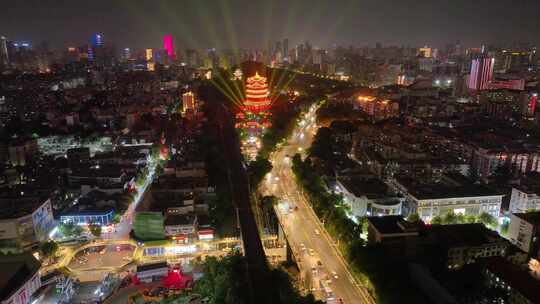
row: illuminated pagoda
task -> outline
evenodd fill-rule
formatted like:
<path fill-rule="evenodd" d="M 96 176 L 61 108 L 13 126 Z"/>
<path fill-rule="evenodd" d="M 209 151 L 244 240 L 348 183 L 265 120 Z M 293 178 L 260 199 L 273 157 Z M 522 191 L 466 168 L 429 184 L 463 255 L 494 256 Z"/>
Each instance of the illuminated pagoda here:
<path fill-rule="evenodd" d="M 244 112 L 250 112 L 256 114 L 261 112 L 265 112 L 269 110 L 271 103 L 269 95 L 269 91 L 267 83 L 267 78 L 260 76 L 257 71 L 254 76 L 247 78 L 246 83 L 246 98 L 244 102 Z"/>

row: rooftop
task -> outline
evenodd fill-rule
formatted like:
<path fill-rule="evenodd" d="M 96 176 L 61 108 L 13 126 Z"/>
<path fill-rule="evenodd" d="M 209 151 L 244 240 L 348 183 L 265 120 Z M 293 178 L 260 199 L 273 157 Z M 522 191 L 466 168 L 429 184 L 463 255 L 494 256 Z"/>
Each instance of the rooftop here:
<path fill-rule="evenodd" d="M 485 186 L 471 183 L 467 184 L 447 183 L 442 181 L 437 183 L 433 182 L 429 183 L 421 183 L 416 180 L 408 178 L 397 178 L 398 182 L 406 188 L 409 193 L 419 200 L 454 198 L 472 197 L 491 196 L 503 196 L 500 193 Z"/>
<path fill-rule="evenodd" d="M 500 257 L 493 257 L 488 260 L 487 267 L 488 271 L 489 271 L 503 281 L 513 289 L 517 291 L 528 300 L 532 303 L 540 303 L 540 281 L 533 278 L 530 274 L 514 265 L 505 259 Z"/>
<path fill-rule="evenodd" d="M 394 216 L 370 217 L 367 218 L 369 222 L 379 233 L 384 234 L 390 234 L 409 233 L 418 232 L 419 226 L 413 223 L 407 222 L 402 216 L 396 215 Z"/>
<path fill-rule="evenodd" d="M 184 214 L 182 215 L 170 215 L 166 217 L 164 224 L 167 225 L 192 225 L 197 217 L 193 215 Z"/>
<path fill-rule="evenodd" d="M 2 274 L 0 277 L 0 300 L 4 300 L 8 298 L 38 271 L 40 267 L 40 263 L 30 254 L 6 256 L 0 257 L 0 267 L 2 270 Z"/>
<path fill-rule="evenodd" d="M 512 214 L 527 222 L 535 226 L 540 225 L 540 211 L 535 211 L 537 212 L 518 213 Z"/>
<path fill-rule="evenodd" d="M 385 183 L 380 180 L 376 178 L 370 178 L 368 179 L 351 177 L 349 178 L 338 178 L 339 181 L 346 189 L 357 197 L 365 196 L 371 199 L 385 197 L 388 191 L 388 187 Z"/>
<path fill-rule="evenodd" d="M 137 267 L 137 272 L 145 271 L 155 269 L 167 268 L 168 270 L 168 266 L 167 262 L 158 262 L 156 263 L 147 264 L 139 265 Z"/>
<path fill-rule="evenodd" d="M 473 247 L 491 243 L 502 242 L 506 242 L 496 232 L 486 228 L 483 224 L 477 223 L 472 223 L 470 224 L 437 225 L 426 226 L 429 228 L 426 231 L 429 235 L 439 243 L 443 244 L 449 247 Z"/>

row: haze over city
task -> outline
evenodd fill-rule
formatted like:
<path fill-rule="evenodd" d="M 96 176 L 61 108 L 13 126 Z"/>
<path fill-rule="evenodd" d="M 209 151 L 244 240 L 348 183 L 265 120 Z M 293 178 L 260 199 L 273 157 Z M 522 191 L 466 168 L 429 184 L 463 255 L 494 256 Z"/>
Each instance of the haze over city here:
<path fill-rule="evenodd" d="M 193 48 L 255 48 L 266 47 L 268 41 L 287 36 L 295 44 L 309 39 L 316 46 L 327 48 L 333 45 L 354 46 L 373 45 L 377 42 L 393 45 L 421 45 L 426 44 L 442 47 L 446 43 L 460 40 L 463 45 L 470 47 L 481 44 L 521 42 L 525 41 L 537 43 L 540 36 L 540 25 L 536 14 L 540 9 L 539 1 L 527 0 L 514 1 L 511 6 L 504 0 L 455 1 L 431 0 L 401 1 L 347 0 L 329 1 L 321 0 L 267 1 L 263 0 L 203 1 L 104 1 L 27 1 L 5 2 L 0 13 L 0 26 L 3 34 L 17 40 L 50 41 L 52 45 L 62 47 L 81 43 L 88 36 L 95 32 L 102 32 L 119 47 L 156 47 L 160 45 L 159 37 L 165 33 L 173 34 L 180 45 Z"/>
<path fill-rule="evenodd" d="M 0 1 L 0 304 L 106 304 L 377 304 L 488 304 L 540 304 L 540 70 L 538 1 L 347 0 L 85 1 Z"/>

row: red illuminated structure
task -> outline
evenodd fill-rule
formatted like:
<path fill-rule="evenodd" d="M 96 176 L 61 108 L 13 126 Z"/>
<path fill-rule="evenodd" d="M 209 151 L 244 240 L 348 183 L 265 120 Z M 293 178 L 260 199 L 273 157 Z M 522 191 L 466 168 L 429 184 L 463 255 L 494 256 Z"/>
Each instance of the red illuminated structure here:
<path fill-rule="evenodd" d="M 175 53 L 174 48 L 173 39 L 172 35 L 164 35 L 163 40 L 163 46 L 169 58 L 173 60 L 175 59 Z"/>
<path fill-rule="evenodd" d="M 168 275 L 162 279 L 162 284 L 163 282 L 164 287 L 171 289 L 178 289 L 191 288 L 193 285 L 193 276 L 183 274 L 180 267 L 176 266 L 169 270 Z"/>
<path fill-rule="evenodd" d="M 267 78 L 260 76 L 257 71 L 254 76 L 247 78 L 246 83 L 246 99 L 244 102 L 244 111 L 254 113 L 258 113 L 267 111 L 270 107 L 271 101 L 269 97 L 269 91 L 267 83 Z"/>

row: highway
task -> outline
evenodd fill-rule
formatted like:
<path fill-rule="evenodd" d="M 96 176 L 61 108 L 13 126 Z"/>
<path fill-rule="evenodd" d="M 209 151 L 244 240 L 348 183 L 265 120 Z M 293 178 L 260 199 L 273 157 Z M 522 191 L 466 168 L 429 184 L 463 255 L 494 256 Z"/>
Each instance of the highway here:
<path fill-rule="evenodd" d="M 279 198 L 281 202 L 275 209 L 286 236 L 291 246 L 300 268 L 305 286 L 313 290 L 317 298 L 324 300 L 328 303 L 375 303 L 365 288 L 359 286 L 348 269 L 347 263 L 341 255 L 333 241 L 326 231 L 297 185 L 291 167 L 292 156 L 297 153 L 305 152 L 310 146 L 317 129 L 315 121 L 315 108 L 313 107 L 305 116 L 299 124 L 288 143 L 272 155 L 273 170 L 266 178 L 263 187 L 266 193 L 274 195 Z M 333 295 L 322 290 L 320 286 L 320 280 L 327 281 Z"/>

